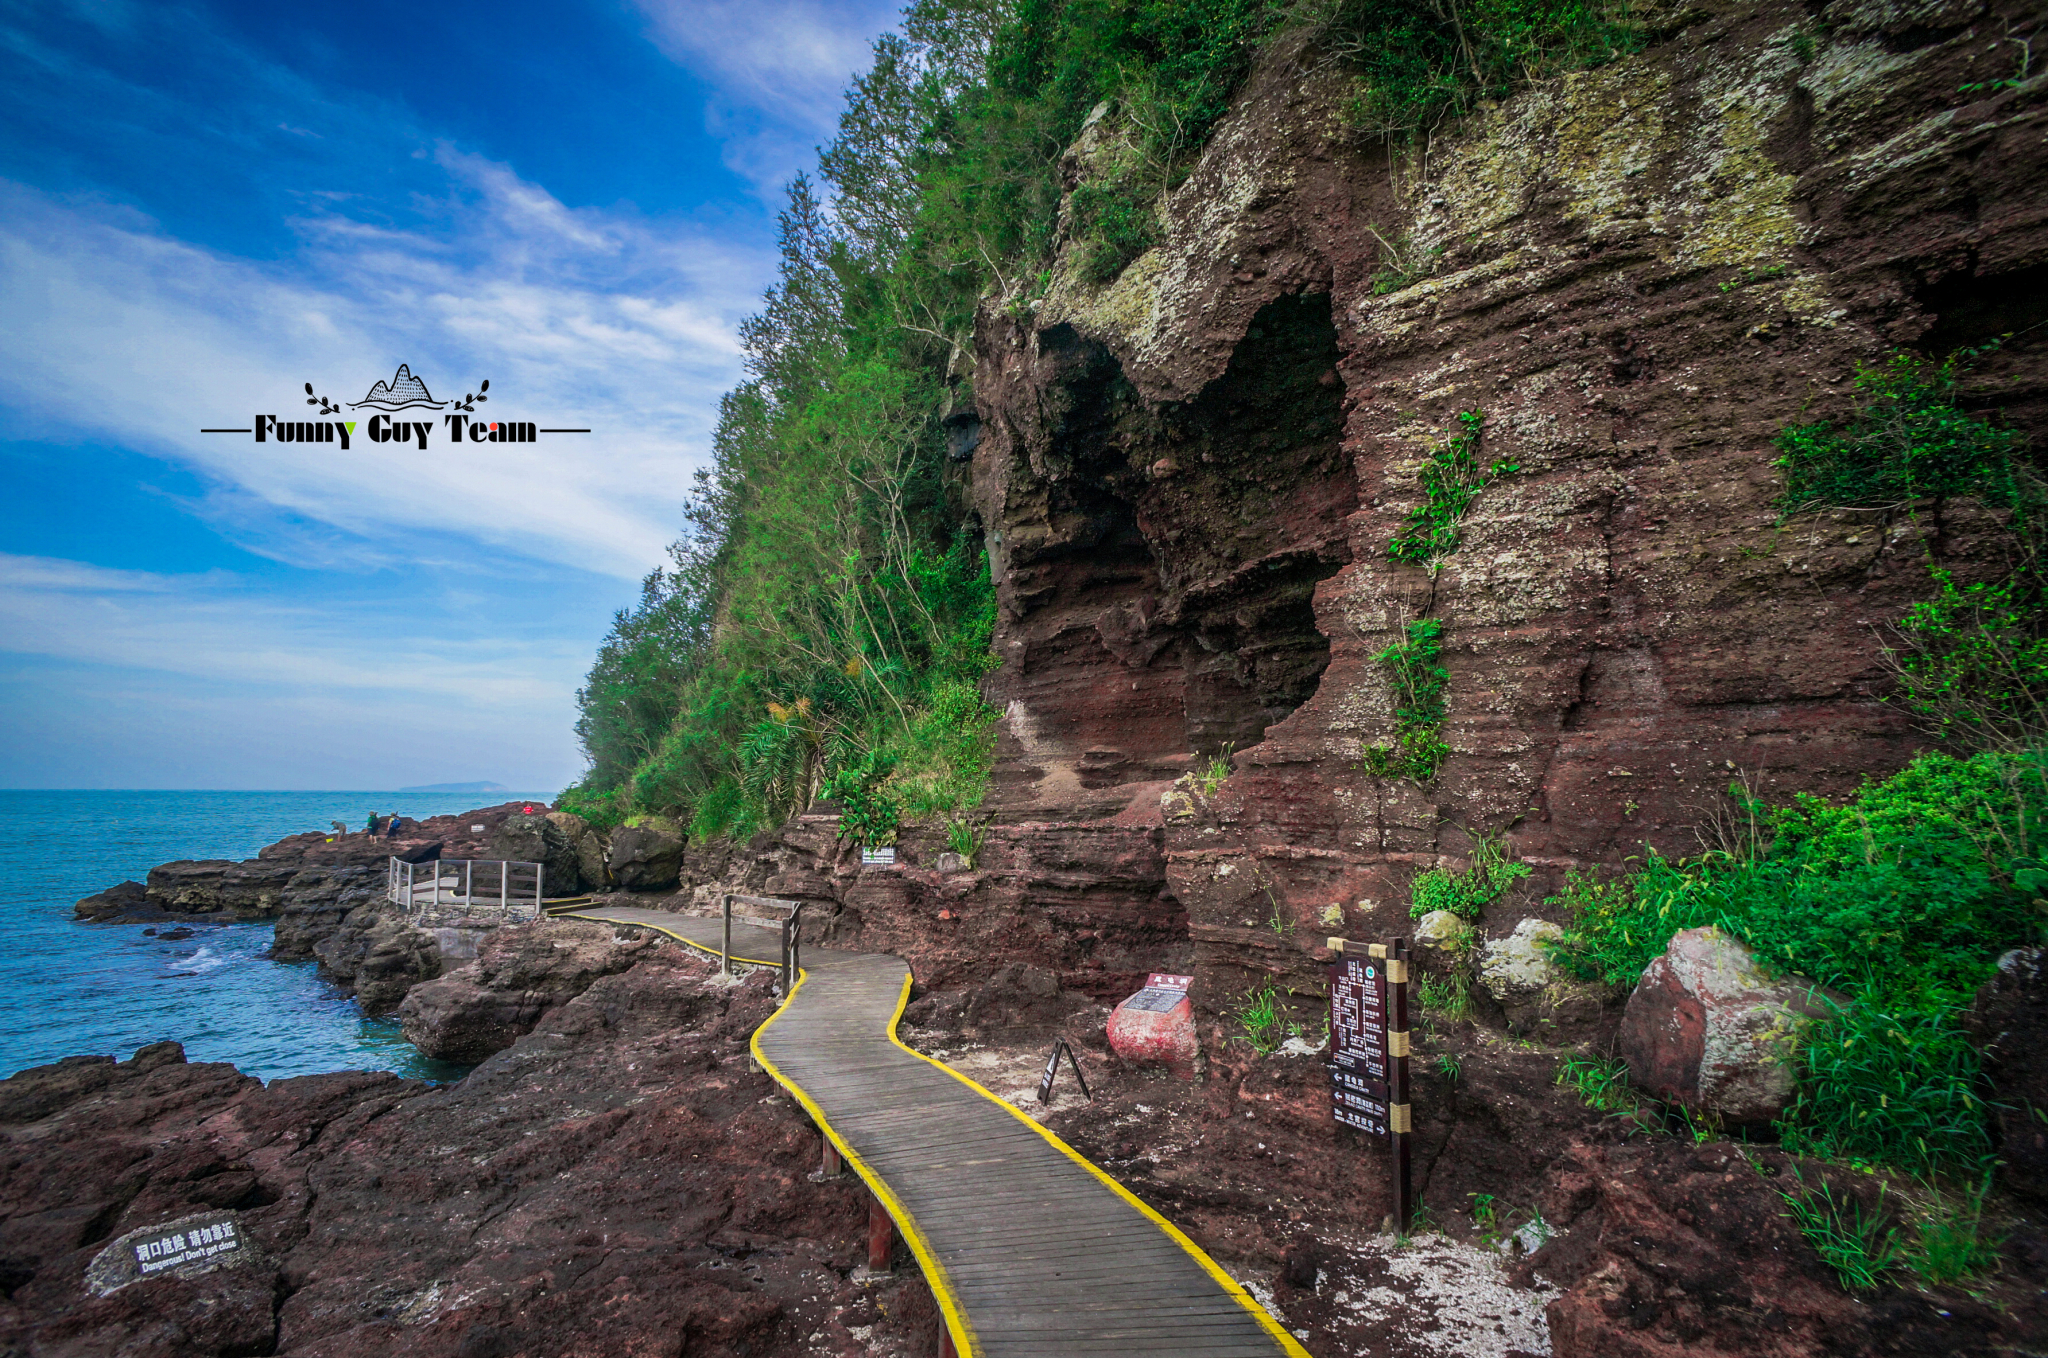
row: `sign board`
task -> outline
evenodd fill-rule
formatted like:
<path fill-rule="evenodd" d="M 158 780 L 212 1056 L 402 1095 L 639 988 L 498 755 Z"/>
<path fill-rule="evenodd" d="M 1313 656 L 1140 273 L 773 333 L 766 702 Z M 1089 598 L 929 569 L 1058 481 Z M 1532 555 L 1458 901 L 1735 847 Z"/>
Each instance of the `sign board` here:
<path fill-rule="evenodd" d="M 1185 991 L 1148 987 L 1123 1000 L 1120 1008 L 1140 1012 L 1169 1013 L 1188 999 Z"/>
<path fill-rule="evenodd" d="M 259 1252 L 234 1212 L 217 1211 L 187 1216 L 128 1233 L 101 1250 L 87 1270 L 86 1285 L 95 1295 L 104 1296 L 140 1280 L 170 1274 L 186 1277 L 252 1262 Z"/>
<path fill-rule="evenodd" d="M 1412 1216 L 1409 1142 L 1413 1115 L 1409 1101 L 1408 958 L 1405 938 L 1385 944 L 1359 945 L 1335 937 L 1328 942 L 1337 959 L 1329 969 L 1331 1077 L 1334 1122 L 1384 1141 L 1392 1152 L 1393 1230 L 1405 1234 Z"/>
<path fill-rule="evenodd" d="M 1038 1090 L 1038 1101 L 1042 1104 L 1050 1102 L 1053 1085 L 1058 1071 L 1060 1056 L 1065 1053 L 1075 1078 L 1084 1096 L 1092 1100 L 1076 1058 L 1065 1040 L 1057 1042 L 1043 1070 Z"/>
<path fill-rule="evenodd" d="M 1145 983 L 1145 989 L 1160 989 L 1175 990 L 1185 993 L 1190 989 L 1194 976 L 1162 973 L 1150 973 Z"/>
<path fill-rule="evenodd" d="M 861 861 L 863 866 L 893 866 L 896 861 L 896 851 L 893 845 L 885 847 L 863 847 L 861 851 Z"/>

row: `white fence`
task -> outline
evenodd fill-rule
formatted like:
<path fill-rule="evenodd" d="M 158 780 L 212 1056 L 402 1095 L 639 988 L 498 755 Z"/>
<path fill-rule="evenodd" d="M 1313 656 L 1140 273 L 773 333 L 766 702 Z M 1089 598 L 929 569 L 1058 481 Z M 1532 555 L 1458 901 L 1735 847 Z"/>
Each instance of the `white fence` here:
<path fill-rule="evenodd" d="M 413 915 L 429 909 L 494 910 L 513 916 L 538 919 L 544 911 L 544 866 L 538 863 L 501 860 L 442 859 L 416 864 L 390 858 L 387 897 Z"/>

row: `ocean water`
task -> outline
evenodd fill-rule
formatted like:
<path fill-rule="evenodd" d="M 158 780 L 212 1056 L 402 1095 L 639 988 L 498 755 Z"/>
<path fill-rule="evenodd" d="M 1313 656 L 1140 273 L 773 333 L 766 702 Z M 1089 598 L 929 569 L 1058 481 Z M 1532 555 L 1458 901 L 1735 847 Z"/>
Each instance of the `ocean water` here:
<path fill-rule="evenodd" d="M 0 791 L 0 925 L 0 1076 L 70 1055 L 103 1054 L 126 1058 L 142 1045 L 167 1039 L 180 1041 L 193 1061 L 226 1061 L 263 1080 L 343 1069 L 389 1070 L 412 1078 L 454 1079 L 465 1069 L 425 1059 L 403 1039 L 394 1018 L 364 1019 L 351 997 L 319 977 L 315 963 L 270 961 L 271 924 L 196 925 L 191 939 L 171 942 L 144 934 L 145 925 L 83 925 L 72 917 L 75 901 L 172 859 L 245 858 L 288 834 L 326 828 L 333 819 L 360 826 L 372 811 L 423 818 L 538 794 L 405 794 L 387 792 Z"/>

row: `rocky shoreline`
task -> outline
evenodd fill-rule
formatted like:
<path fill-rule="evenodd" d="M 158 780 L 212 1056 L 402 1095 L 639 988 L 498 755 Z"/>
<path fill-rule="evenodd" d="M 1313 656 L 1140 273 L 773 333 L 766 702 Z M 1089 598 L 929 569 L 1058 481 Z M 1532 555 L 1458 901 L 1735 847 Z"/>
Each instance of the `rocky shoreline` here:
<path fill-rule="evenodd" d="M 749 1064 L 744 1041 L 773 1006 L 765 976 L 731 984 L 681 947 L 641 930 L 563 919 L 477 928 L 466 958 L 383 902 L 381 854 L 501 851 L 552 814 L 520 803 L 371 836 L 293 836 L 246 864 L 173 865 L 152 875 L 143 919 L 277 918 L 281 955 L 308 956 L 397 1017 L 422 1052 L 477 1068 L 448 1087 L 359 1072 L 259 1083 L 224 1065 L 187 1064 L 176 1044 L 35 1068 L 0 1083 L 0 1353 L 546 1355 L 604 1351 L 772 1354 L 929 1354 L 937 1343 L 937 1309 L 907 1257 L 879 1281 L 857 1271 L 866 1207 L 855 1181 L 816 1178 L 821 1139 L 793 1103 Z M 2024 1354 L 2048 1326 L 2048 1229 L 2022 1178 L 1994 1204 L 2004 1267 L 1969 1290 L 1892 1285 L 1849 1294 L 1785 1213 L 1784 1185 L 1813 1183 L 1882 1211 L 1875 1180 L 1759 1145 L 1697 1140 L 1680 1120 L 1595 1110 L 1555 1080 L 1559 1056 L 1624 1043 L 1625 1006 L 1596 1003 L 1563 1040 L 1524 999 L 1418 1030 L 1416 1182 L 1429 1216 L 1409 1243 L 1378 1233 L 1389 1204 L 1379 1151 L 1332 1128 L 1321 1054 L 1299 1041 L 1264 1056 L 1206 1020 L 1204 1078 L 1191 1082 L 1117 1058 L 1103 1032 L 1121 973 L 1058 967 L 1059 952 L 999 936 L 1052 827 L 1000 827 L 972 872 L 909 836 L 893 869 L 862 868 L 815 815 L 751 846 L 679 862 L 672 890 L 634 893 L 635 903 L 704 910 L 720 889 L 770 890 L 811 899 L 814 941 L 896 951 L 913 960 L 919 981 L 904 1037 L 1025 1108 L 1180 1225 L 1324 1355 L 1623 1355 Z M 99 1298 L 80 1285 L 95 1255 L 126 1232 L 203 1211 L 230 1214 L 256 1247 L 251 1263 L 194 1278 L 150 1278 Z M 2040 977 L 2013 972 L 1986 990 L 1978 1023 L 2015 1073 L 2036 1080 Z M 1082 1055 L 1093 1099 L 1065 1092 L 1047 1109 L 1031 1098 L 1046 1046 L 1063 1037 Z M 1083 866 L 1068 857 L 1068 879 L 1114 880 L 1116 858 Z M 1128 846 L 1124 828 L 1103 826 L 1095 846 Z"/>

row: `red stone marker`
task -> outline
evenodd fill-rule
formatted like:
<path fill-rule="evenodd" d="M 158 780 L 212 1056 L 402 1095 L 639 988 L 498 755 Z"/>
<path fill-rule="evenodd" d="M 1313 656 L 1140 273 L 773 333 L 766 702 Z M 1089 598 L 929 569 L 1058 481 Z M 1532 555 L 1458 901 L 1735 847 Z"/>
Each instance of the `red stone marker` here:
<path fill-rule="evenodd" d="M 1109 1019 L 1107 1031 L 1112 1050 L 1134 1064 L 1163 1064 L 1175 1075 L 1188 1080 L 1196 1079 L 1199 1050 L 1191 1004 L 1186 996 L 1193 977 L 1158 973 L 1149 975 L 1145 987 L 1116 1006 Z"/>

